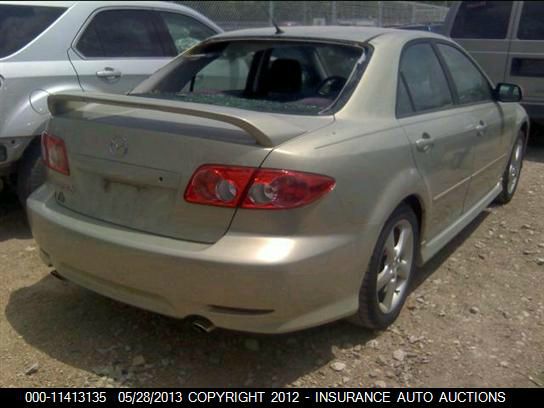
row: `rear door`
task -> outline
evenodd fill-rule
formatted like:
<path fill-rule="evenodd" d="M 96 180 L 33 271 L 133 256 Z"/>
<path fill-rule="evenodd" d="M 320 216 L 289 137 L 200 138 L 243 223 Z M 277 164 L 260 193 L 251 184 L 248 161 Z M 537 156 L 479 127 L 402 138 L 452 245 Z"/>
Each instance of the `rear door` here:
<path fill-rule="evenodd" d="M 530 114 L 533 106 L 544 103 L 544 1 L 527 1 L 519 3 L 519 18 L 514 30 L 514 35 L 512 41 L 508 58 L 508 68 L 505 82 L 509 82 L 517 84 L 523 88 L 523 102 Z"/>
<path fill-rule="evenodd" d="M 152 10 L 136 9 L 104 9 L 93 14 L 76 39 L 72 47 L 68 52 L 71 61 L 78 75 L 82 88 L 86 91 L 100 91 L 114 93 L 123 93 L 129 91 L 176 55 L 174 44 L 169 36 L 165 36 L 161 29 L 161 22 Z"/>
<path fill-rule="evenodd" d="M 513 30 L 513 1 L 461 1 L 451 9 L 447 19 L 447 34 L 457 42 L 475 58 L 489 76 L 495 83 L 504 81 L 508 63 L 507 56 L 510 45 L 510 34 Z"/>
<path fill-rule="evenodd" d="M 491 85 L 479 69 L 466 55 L 463 51 L 451 44 L 438 42 L 436 48 L 443 61 L 452 82 L 458 106 L 465 106 L 471 110 L 467 114 L 468 123 L 466 129 L 470 136 L 469 143 L 473 144 L 473 169 L 470 184 L 465 201 L 464 210 L 470 209 L 497 185 L 504 170 L 507 147 L 506 133 L 504 123 L 504 115 L 498 103 L 494 101 Z"/>
<path fill-rule="evenodd" d="M 76 70 L 83 89 L 87 91 L 95 90 L 114 93 L 124 93 L 130 90 L 177 55 L 190 47 L 216 33 L 214 29 L 189 16 L 176 12 L 141 9 L 115 9 L 107 8 L 93 14 L 76 39 L 72 47 L 68 52 L 70 59 Z"/>
<path fill-rule="evenodd" d="M 400 64 L 397 103 L 397 115 L 399 123 L 404 129 L 412 145 L 413 154 L 418 169 L 425 182 L 432 199 L 432 204 L 428 211 L 430 215 L 426 230 L 427 236 L 423 239 L 432 239 L 462 215 L 463 203 L 468 188 L 472 167 L 472 148 L 474 139 L 471 127 L 471 108 L 457 107 L 445 73 L 430 42 L 417 42 L 408 45 L 403 51 Z"/>

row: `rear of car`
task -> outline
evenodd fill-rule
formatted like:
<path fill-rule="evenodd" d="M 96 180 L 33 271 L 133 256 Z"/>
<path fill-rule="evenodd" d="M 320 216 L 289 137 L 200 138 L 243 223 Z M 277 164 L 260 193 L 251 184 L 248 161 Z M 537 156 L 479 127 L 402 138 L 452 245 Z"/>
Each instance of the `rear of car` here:
<path fill-rule="evenodd" d="M 465 1 L 456 3 L 451 7 L 446 21 L 445 34 L 451 37 L 471 53 L 495 83 L 504 82 L 519 84 L 523 91 L 523 105 L 533 122 L 544 126 L 544 1 L 493 1 L 477 2 Z"/>
<path fill-rule="evenodd" d="M 350 259 L 353 239 L 339 230 L 347 222 L 339 212 L 334 192 L 336 181 L 331 175 L 308 171 L 301 166 L 307 152 L 302 151 L 279 166 L 266 165 L 275 148 L 300 136 L 323 133 L 334 123 L 334 113 L 348 100 L 362 74 L 369 49 L 351 42 L 304 41 L 286 38 L 249 39 L 239 38 L 204 42 L 171 63 L 137 87 L 129 96 L 61 94 L 48 98 L 53 117 L 42 139 L 44 158 L 49 168 L 48 182 L 28 199 L 29 219 L 44 260 L 66 278 L 105 295 L 174 317 L 204 316 L 220 327 L 259 332 L 287 332 L 342 317 L 356 305 L 345 297 L 359 279 L 358 258 L 336 267 L 353 278 L 338 282 L 328 267 L 332 259 Z"/>

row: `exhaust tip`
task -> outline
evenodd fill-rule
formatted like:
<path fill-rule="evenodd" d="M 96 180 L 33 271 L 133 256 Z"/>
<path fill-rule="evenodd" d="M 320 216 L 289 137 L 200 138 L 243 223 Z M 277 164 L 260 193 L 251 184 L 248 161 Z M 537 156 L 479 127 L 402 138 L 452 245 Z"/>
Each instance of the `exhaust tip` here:
<path fill-rule="evenodd" d="M 55 270 L 54 270 L 50 272 L 51 275 L 56 278 L 62 281 L 66 281 L 67 279 L 61 275 Z"/>
<path fill-rule="evenodd" d="M 204 318 L 195 318 L 191 323 L 193 328 L 197 331 L 201 333 L 208 333 L 212 332 L 215 328 L 215 326 L 208 320 Z"/>

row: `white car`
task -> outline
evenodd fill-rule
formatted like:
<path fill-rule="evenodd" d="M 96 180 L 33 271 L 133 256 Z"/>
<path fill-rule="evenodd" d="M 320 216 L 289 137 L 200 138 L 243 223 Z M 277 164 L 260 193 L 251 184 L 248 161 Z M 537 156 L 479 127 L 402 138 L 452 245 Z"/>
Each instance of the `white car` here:
<path fill-rule="evenodd" d="M 122 94 L 128 91 L 184 50 L 206 38 L 222 31 L 218 26 L 192 9 L 169 2 L 147 1 L 126 2 L 122 1 L 41 1 L 27 2 L 0 2 L 0 190 L 6 180 L 16 183 L 19 198 L 23 201 L 44 180 L 44 170 L 40 160 L 40 145 L 39 138 L 49 117 L 46 98 L 52 93 L 62 91 L 96 91 Z"/>

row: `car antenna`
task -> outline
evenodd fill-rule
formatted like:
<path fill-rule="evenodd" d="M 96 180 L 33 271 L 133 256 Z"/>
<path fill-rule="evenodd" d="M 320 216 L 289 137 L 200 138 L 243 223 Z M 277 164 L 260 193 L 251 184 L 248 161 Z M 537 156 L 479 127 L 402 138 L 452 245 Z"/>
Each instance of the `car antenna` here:
<path fill-rule="evenodd" d="M 279 26 L 274 19 L 271 14 L 269 10 L 267 10 L 265 11 L 268 16 L 269 20 L 274 27 L 275 27 L 276 31 L 275 33 L 276 35 L 283 34 L 284 32 Z"/>
<path fill-rule="evenodd" d="M 284 32 L 275 21 L 274 19 L 271 19 L 271 21 L 274 26 L 276 30 L 275 34 L 277 35 L 278 34 L 283 34 Z"/>

